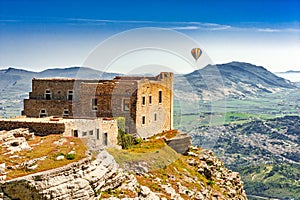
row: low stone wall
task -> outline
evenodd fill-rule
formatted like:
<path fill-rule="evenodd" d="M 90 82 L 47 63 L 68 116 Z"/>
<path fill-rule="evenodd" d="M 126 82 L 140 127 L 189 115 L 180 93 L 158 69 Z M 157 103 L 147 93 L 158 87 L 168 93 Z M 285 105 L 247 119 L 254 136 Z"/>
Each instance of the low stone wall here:
<path fill-rule="evenodd" d="M 60 134 L 64 133 L 65 129 L 65 125 L 64 123 L 44 122 L 34 122 L 14 121 L 10 121 L 0 120 L 0 130 L 11 130 L 21 128 L 28 128 L 30 131 L 35 133 L 35 135 L 43 135 L 56 134 Z"/>
<path fill-rule="evenodd" d="M 168 140 L 166 140 L 167 145 L 169 146 L 177 152 L 177 153 L 184 154 L 189 150 L 189 148 L 192 144 L 192 140 L 191 136 L 185 133 L 182 133 L 173 138 Z"/>

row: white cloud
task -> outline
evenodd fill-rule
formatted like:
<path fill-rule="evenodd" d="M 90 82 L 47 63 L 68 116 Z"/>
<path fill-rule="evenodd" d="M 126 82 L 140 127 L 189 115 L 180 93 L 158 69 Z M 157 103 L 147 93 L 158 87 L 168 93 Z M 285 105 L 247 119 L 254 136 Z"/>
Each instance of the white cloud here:
<path fill-rule="evenodd" d="M 171 29 L 176 30 L 196 30 L 201 28 L 197 26 L 179 26 L 177 27 L 170 27 Z"/>
<path fill-rule="evenodd" d="M 280 32 L 282 31 L 278 29 L 264 28 L 258 28 L 257 31 L 262 32 L 270 32 L 268 33 L 276 32 Z"/>
<path fill-rule="evenodd" d="M 164 22 L 158 21 L 146 21 L 126 20 L 118 20 L 94 19 L 76 18 L 71 18 L 67 20 L 69 20 L 73 22 L 92 23 L 104 25 L 107 23 L 124 24 L 133 24 L 141 27 L 150 26 L 166 28 L 169 28 L 175 30 L 209 30 L 213 31 L 224 30 L 232 28 L 231 26 L 227 25 L 213 23 L 193 22 L 188 22 L 168 21 Z"/>

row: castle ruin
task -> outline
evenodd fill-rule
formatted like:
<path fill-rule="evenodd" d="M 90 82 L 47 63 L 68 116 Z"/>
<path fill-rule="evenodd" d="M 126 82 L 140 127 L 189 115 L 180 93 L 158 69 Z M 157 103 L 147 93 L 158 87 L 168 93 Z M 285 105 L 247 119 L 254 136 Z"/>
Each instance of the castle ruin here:
<path fill-rule="evenodd" d="M 118 76 L 111 80 L 88 80 L 64 78 L 44 78 L 40 79 L 34 78 L 32 81 L 32 90 L 29 94 L 29 99 L 24 99 L 24 109 L 21 113 L 30 118 L 41 118 L 50 116 L 59 117 L 66 119 L 85 119 L 108 118 L 124 118 L 126 132 L 142 138 L 146 138 L 163 131 L 169 130 L 173 128 L 173 81 L 174 77 L 173 73 L 167 72 L 162 72 L 154 77 L 132 76 Z M 72 136 L 76 136 L 83 137 L 84 131 L 79 133 L 77 129 L 73 129 Z"/>

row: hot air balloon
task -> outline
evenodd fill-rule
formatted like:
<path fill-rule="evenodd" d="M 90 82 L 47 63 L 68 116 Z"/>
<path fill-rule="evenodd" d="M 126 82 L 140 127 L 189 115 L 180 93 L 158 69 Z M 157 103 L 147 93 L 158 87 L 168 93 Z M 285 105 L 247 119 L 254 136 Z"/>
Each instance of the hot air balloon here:
<path fill-rule="evenodd" d="M 193 48 L 191 51 L 191 53 L 195 60 L 197 61 L 202 54 L 202 50 L 199 48 Z"/>

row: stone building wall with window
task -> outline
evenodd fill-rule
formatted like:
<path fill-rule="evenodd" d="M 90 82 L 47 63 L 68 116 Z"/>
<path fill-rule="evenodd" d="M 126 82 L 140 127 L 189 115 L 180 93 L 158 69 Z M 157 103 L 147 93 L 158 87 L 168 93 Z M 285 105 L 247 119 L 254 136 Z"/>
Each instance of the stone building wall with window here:
<path fill-rule="evenodd" d="M 65 136 L 72 136 L 82 138 L 87 138 L 89 141 L 89 145 L 97 147 L 104 147 L 102 146 L 111 147 L 118 147 L 118 139 L 117 141 L 118 133 L 118 128 L 117 121 L 111 118 L 82 119 L 69 119 L 48 117 L 42 118 L 36 118 L 18 117 L 20 118 L 0 119 L 0 130 L 11 130 L 19 128 L 27 128 L 31 131 L 38 135 L 61 134 Z"/>
<path fill-rule="evenodd" d="M 119 76 L 111 80 L 88 80 L 66 79 L 32 79 L 32 92 L 30 92 L 29 99 L 24 99 L 24 109 L 23 114 L 29 117 L 37 117 L 56 116 L 68 118 L 88 118 L 111 117 L 125 117 L 125 128 L 126 132 L 145 138 L 162 131 L 173 129 L 173 73 L 167 72 L 163 72 L 154 77 L 130 76 Z"/>
<path fill-rule="evenodd" d="M 158 75 L 156 80 L 147 79 L 143 79 L 139 81 L 137 93 L 136 116 L 136 123 L 137 131 L 140 137 L 145 138 L 151 136 L 155 133 L 161 132 L 167 130 L 173 129 L 173 80 L 174 78 L 172 73 L 165 73 Z"/>
<path fill-rule="evenodd" d="M 115 147 L 119 144 L 117 139 L 118 135 L 118 128 L 117 121 L 111 118 L 97 118 L 95 119 L 69 119 L 65 120 L 65 135 L 68 136 L 72 136 L 82 138 L 88 138 L 90 141 L 90 145 L 99 146 Z"/>
<path fill-rule="evenodd" d="M 24 109 L 22 113 L 28 117 L 40 117 L 55 116 L 64 117 L 73 116 L 73 106 L 74 102 L 79 100 L 75 95 L 79 95 L 76 92 L 80 86 L 81 82 L 90 83 L 98 83 L 98 80 L 82 80 L 67 78 L 40 78 L 42 79 L 32 78 L 32 90 L 29 94 L 29 99 L 24 99 Z"/>

